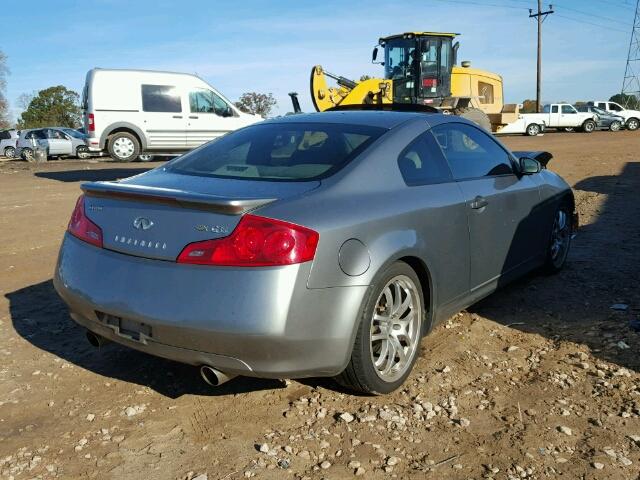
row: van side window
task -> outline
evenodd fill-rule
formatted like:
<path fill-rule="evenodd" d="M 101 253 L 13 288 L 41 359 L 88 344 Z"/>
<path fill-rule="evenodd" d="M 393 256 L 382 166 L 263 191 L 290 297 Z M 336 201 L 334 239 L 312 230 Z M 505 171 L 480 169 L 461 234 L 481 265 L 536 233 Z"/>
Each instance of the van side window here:
<path fill-rule="evenodd" d="M 142 95 L 142 103 L 143 111 L 148 112 L 161 112 L 178 113 L 182 111 L 181 98 L 175 86 L 155 85 L 141 85 Z"/>
<path fill-rule="evenodd" d="M 190 107 L 191 113 L 213 113 L 225 117 L 232 116 L 233 112 L 226 102 L 212 91 L 205 89 L 197 89 L 190 92 L 189 95 Z"/>

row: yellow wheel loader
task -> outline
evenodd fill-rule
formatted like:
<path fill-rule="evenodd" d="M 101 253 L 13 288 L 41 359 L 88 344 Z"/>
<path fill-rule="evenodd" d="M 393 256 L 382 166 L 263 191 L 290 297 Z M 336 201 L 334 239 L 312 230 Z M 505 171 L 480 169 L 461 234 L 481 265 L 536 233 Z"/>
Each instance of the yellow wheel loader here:
<path fill-rule="evenodd" d="M 503 115 L 503 83 L 500 75 L 470 67 L 470 62 L 463 62 L 457 67 L 457 54 L 459 43 L 454 41 L 457 33 L 419 32 L 410 32 L 381 38 L 372 55 L 372 62 L 384 65 L 384 78 L 364 78 L 358 82 L 328 72 L 318 65 L 312 68 L 310 83 L 312 101 L 317 112 L 340 106 L 364 104 L 416 104 L 434 107 L 443 112 L 462 116 L 475 122 L 489 131 L 497 131 L 513 117 L 513 105 L 506 110 L 511 115 Z M 382 61 L 377 61 L 380 48 L 385 55 Z M 327 77 L 335 80 L 335 87 L 328 84 Z"/>

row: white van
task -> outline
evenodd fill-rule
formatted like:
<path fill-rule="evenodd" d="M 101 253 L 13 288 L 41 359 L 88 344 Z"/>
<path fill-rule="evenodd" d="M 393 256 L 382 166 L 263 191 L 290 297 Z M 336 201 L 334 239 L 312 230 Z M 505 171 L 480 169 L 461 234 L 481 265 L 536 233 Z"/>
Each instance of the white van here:
<path fill-rule="evenodd" d="M 143 152 L 150 154 L 159 153 L 167 154 L 185 152 L 226 133 L 262 120 L 260 116 L 243 113 L 215 89 L 198 77 L 190 74 L 154 71 L 109 69 L 94 68 L 87 73 L 82 99 L 82 105 L 87 142 L 90 151 L 95 152 L 106 150 L 113 159 L 120 161 L 133 161 Z"/>

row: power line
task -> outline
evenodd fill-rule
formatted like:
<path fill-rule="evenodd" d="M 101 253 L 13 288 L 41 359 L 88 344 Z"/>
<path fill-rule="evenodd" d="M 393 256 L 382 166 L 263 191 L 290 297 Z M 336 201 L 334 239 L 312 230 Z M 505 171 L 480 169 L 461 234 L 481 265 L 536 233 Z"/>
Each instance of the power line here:
<path fill-rule="evenodd" d="M 557 14 L 557 17 L 576 22 L 590 25 L 599 27 L 604 29 L 616 31 L 626 33 L 629 31 L 621 29 L 602 24 L 597 23 L 564 15 L 560 14 Z"/>
<path fill-rule="evenodd" d="M 631 26 L 630 24 L 627 24 L 619 19 L 614 19 L 616 18 L 604 16 L 599 14 L 595 14 L 577 9 L 570 7 L 562 5 L 556 5 L 559 9 L 564 10 L 572 11 L 582 15 L 588 16 L 617 23 L 626 25 Z"/>
<path fill-rule="evenodd" d="M 479 2 L 467 0 L 436 0 L 436 1 L 448 3 L 453 4 L 461 4 L 474 5 L 486 7 L 488 6 L 491 7 L 506 8 L 511 9 L 522 10 L 526 7 L 518 7 L 510 5 Z"/>

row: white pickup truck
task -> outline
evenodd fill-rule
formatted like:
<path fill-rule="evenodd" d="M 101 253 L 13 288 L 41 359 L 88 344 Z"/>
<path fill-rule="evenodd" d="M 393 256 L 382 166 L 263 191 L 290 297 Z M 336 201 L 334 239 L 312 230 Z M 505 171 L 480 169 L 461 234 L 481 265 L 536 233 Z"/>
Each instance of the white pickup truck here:
<path fill-rule="evenodd" d="M 571 104 L 549 104 L 543 106 L 543 113 L 536 113 L 520 114 L 526 124 L 526 134 L 532 136 L 539 134 L 544 129 L 556 129 L 575 128 L 587 133 L 593 132 L 597 126 L 595 113 L 579 112 Z"/>
<path fill-rule="evenodd" d="M 640 111 L 627 109 L 615 102 L 607 101 L 588 102 L 588 103 L 602 109 L 615 115 L 622 116 L 625 120 L 625 126 L 627 130 L 633 131 L 640 128 Z"/>

